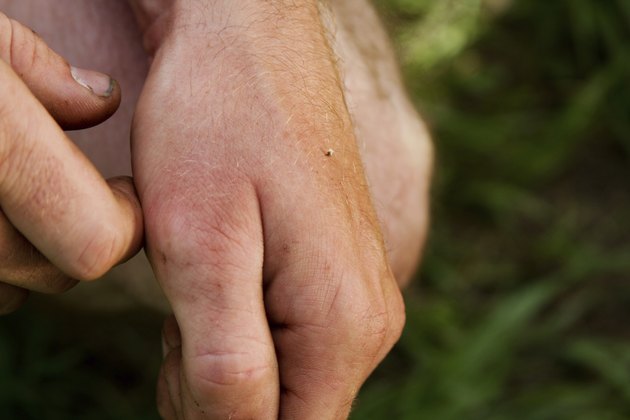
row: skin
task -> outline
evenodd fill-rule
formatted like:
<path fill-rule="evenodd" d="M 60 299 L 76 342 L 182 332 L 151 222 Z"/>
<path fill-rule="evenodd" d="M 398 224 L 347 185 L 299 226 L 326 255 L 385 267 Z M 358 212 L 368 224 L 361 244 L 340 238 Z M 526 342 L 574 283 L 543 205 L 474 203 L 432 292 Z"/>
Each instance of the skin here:
<path fill-rule="evenodd" d="M 77 47 L 70 29 L 63 31 L 43 18 L 55 13 L 25 2 L 4 2 L 2 9 L 35 27 L 40 33 L 78 62 L 83 60 L 100 69 L 124 70 L 119 82 L 130 97 L 115 122 L 74 137 L 105 175 L 125 173 L 125 130 L 136 107 L 132 129 L 133 171 L 145 218 L 146 248 L 153 270 L 174 314 L 164 325 L 165 360 L 158 385 L 158 405 L 164 418 L 346 418 L 358 388 L 397 340 L 405 318 L 398 283 L 405 283 L 416 264 L 426 225 L 426 192 L 431 155 L 425 131 L 402 91 L 388 44 L 371 9 L 359 1 L 339 1 L 328 7 L 307 0 L 297 3 L 245 1 L 236 8 L 231 1 L 182 1 L 132 1 L 133 16 L 122 2 L 92 1 L 80 9 L 72 2 L 77 27 L 82 23 L 101 35 Z M 105 147 L 87 143 L 87 136 L 102 137 L 118 133 Z M 106 52 L 111 41 L 119 46 L 113 60 Z M 109 22 L 133 22 L 134 16 L 139 25 L 122 25 L 114 30 Z M 369 37 L 356 31 L 367 25 L 375 29 Z M 134 103 L 146 71 L 148 75 L 138 103 Z M 68 10 L 60 0 L 54 10 Z"/>
<path fill-rule="evenodd" d="M 162 412 L 193 418 L 345 418 L 358 387 L 399 337 L 403 323 L 403 303 L 388 263 L 375 212 L 372 207 L 352 126 L 315 4 L 305 4 L 285 14 L 276 8 L 286 5 L 241 4 L 239 10 L 226 3 L 215 4 L 211 12 L 204 3 L 176 3 L 168 29 L 157 35 L 155 58 L 136 111 L 132 133 L 134 172 L 146 219 L 148 256 L 179 324 L 181 343 L 168 352 L 162 373 L 171 404 L 162 402 Z M 197 108 L 207 117 L 201 120 L 167 110 Z M 186 95 L 173 95 L 172 79 L 190 87 Z M 167 127 L 176 127 L 185 142 L 173 142 Z M 292 51 L 288 46 L 297 38 L 303 42 Z M 325 151 L 338 150 L 333 159 Z M 207 42 L 209 32 L 218 42 Z M 153 108 L 154 103 L 166 104 L 165 108 Z M 213 33 L 217 24 L 223 33 Z"/>
<path fill-rule="evenodd" d="M 0 162 L 0 258 L 3 262 L 0 271 L 0 313 L 8 313 L 21 304 L 30 290 L 42 292 L 58 292 L 66 290 L 77 282 L 73 279 L 88 280 L 100 277 L 114 265 L 136 253 L 140 249 L 142 234 L 142 214 L 130 179 L 117 178 L 107 183 L 88 160 L 64 134 L 59 126 L 70 128 L 88 127 L 102 121 L 114 112 L 120 99 L 119 88 L 104 75 L 109 87 L 99 95 L 74 79 L 69 65 L 45 45 L 31 30 L 0 14 L 0 98 Z"/>

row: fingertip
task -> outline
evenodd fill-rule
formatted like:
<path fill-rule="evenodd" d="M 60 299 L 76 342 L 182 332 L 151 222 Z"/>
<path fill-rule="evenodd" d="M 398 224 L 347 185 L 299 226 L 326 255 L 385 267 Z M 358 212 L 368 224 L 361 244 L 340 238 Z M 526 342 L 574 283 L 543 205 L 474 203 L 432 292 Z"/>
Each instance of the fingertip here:
<path fill-rule="evenodd" d="M 134 188 L 133 182 L 130 177 L 117 177 L 106 180 L 109 188 L 103 191 L 106 195 L 109 190 L 109 195 L 106 199 L 107 205 L 98 206 L 102 218 L 109 221 L 106 223 L 91 224 L 81 230 L 83 236 L 82 241 L 75 242 L 72 246 L 76 257 L 68 259 L 67 253 L 62 256 L 67 259 L 56 263 L 62 271 L 71 277 L 83 281 L 92 281 L 100 278 L 113 267 L 125 262 L 134 256 L 143 248 L 143 220 L 141 207 Z M 94 206 L 94 202 L 86 205 Z"/>
<path fill-rule="evenodd" d="M 120 86 L 112 77 L 99 72 L 71 67 L 66 60 L 51 49 L 42 38 L 29 28 L 10 18 L 0 12 L 0 56 L 21 79 L 62 128 L 67 129 L 77 129 L 89 127 L 100 123 L 109 118 L 118 108 L 121 98 Z"/>
<path fill-rule="evenodd" d="M 164 419 L 171 418 L 174 414 L 169 400 L 168 399 L 168 392 L 166 388 L 166 383 L 164 377 L 162 373 L 160 373 L 158 379 L 156 389 L 156 401 L 158 413 L 160 418 Z"/>
<path fill-rule="evenodd" d="M 128 238 L 124 241 L 125 247 L 122 253 L 122 257 L 120 262 L 124 262 L 139 252 L 143 245 L 143 236 L 144 226 L 142 208 L 132 178 L 127 176 L 122 176 L 108 179 L 107 182 L 111 189 L 117 201 L 120 208 L 124 233 Z"/>
<path fill-rule="evenodd" d="M 91 70 L 86 70 L 71 66 L 64 62 L 62 82 L 55 88 L 48 87 L 40 88 L 35 80 L 27 83 L 35 95 L 64 130 L 76 130 L 91 127 L 99 124 L 111 117 L 119 107 L 122 95 L 119 83 L 109 75 Z"/>
<path fill-rule="evenodd" d="M 177 419 L 175 408 L 169 391 L 169 387 L 166 375 L 165 365 L 162 365 L 158 378 L 156 389 L 156 400 L 158 413 L 162 419 Z"/>
<path fill-rule="evenodd" d="M 171 352 L 175 348 L 181 347 L 181 332 L 178 325 L 174 315 L 171 315 L 166 318 L 164 322 L 162 331 L 163 349 L 164 356 Z"/>
<path fill-rule="evenodd" d="M 173 348 L 165 357 L 162 364 L 158 381 L 158 392 L 157 396 L 158 408 L 163 418 L 170 419 L 181 418 L 182 406 L 181 372 L 182 356 L 181 348 Z"/>

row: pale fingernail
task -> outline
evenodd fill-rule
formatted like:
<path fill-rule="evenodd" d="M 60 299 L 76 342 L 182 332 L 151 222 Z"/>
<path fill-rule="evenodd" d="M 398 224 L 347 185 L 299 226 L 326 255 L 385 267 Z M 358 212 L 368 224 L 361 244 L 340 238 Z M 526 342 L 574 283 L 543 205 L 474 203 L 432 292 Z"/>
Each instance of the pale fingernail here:
<path fill-rule="evenodd" d="M 71 67 L 71 73 L 75 81 L 95 94 L 102 97 L 110 97 L 114 88 L 115 81 L 109 76 L 99 72 L 73 67 Z"/>

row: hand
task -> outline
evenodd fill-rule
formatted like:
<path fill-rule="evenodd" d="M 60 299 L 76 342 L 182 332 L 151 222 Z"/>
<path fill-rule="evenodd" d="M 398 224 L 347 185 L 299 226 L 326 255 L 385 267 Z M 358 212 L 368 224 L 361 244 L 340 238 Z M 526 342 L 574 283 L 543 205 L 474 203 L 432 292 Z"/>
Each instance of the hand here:
<path fill-rule="evenodd" d="M 291 6 L 275 2 L 246 1 L 235 7 L 233 2 L 174 1 L 170 14 L 164 12 L 147 34 L 147 46 L 156 48 L 154 60 L 135 115 L 132 138 L 135 179 L 145 213 L 148 256 L 175 315 L 164 326 L 165 357 L 158 390 L 160 413 L 167 418 L 271 419 L 276 418 L 317 419 L 345 418 L 361 384 L 398 339 L 404 320 L 403 301 L 390 269 L 339 80 L 314 0 Z"/>
<path fill-rule="evenodd" d="M 131 180 L 126 178 L 113 179 L 106 183 L 91 164 L 66 137 L 62 130 L 89 127 L 105 120 L 114 113 L 120 101 L 120 90 L 113 80 L 102 74 L 70 67 L 64 60 L 48 48 L 34 32 L 0 13 L 0 206 L 0 313 L 9 313 L 23 302 L 30 290 L 47 293 L 65 291 L 78 281 L 98 278 L 114 265 L 136 253 L 142 244 L 142 215 Z"/>

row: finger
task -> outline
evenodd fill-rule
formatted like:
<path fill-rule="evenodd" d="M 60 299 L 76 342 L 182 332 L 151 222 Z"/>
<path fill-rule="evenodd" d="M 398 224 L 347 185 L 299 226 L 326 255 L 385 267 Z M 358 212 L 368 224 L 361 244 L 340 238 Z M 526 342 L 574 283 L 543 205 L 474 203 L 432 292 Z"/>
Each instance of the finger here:
<path fill-rule="evenodd" d="M 181 347 L 181 332 L 174 316 L 170 315 L 165 319 L 162 331 L 162 344 L 163 356 L 166 357 L 173 349 Z"/>
<path fill-rule="evenodd" d="M 121 97 L 120 88 L 113 78 L 101 73 L 72 67 L 61 57 L 49 48 L 37 34 L 28 28 L 0 13 L 0 58 L 10 65 L 49 112 L 64 129 L 77 129 L 95 125 L 109 118 L 119 106 Z"/>
<path fill-rule="evenodd" d="M 6 63 L 0 60 L 0 98 L 4 99 L 0 104 L 0 203 L 9 221 L 43 254 L 66 274 L 75 279 L 84 280 L 98 278 L 122 259 L 140 250 L 142 236 L 142 214 L 137 200 L 131 191 L 133 185 L 128 181 L 115 181 L 112 190 L 92 165 L 69 140 L 50 116 Z"/>
<path fill-rule="evenodd" d="M 165 319 L 162 331 L 162 348 L 164 361 L 160 370 L 157 387 L 157 403 L 160 416 L 165 419 L 176 419 L 181 417 L 181 400 L 180 379 L 181 371 L 180 367 L 181 363 L 181 333 L 175 317 L 171 315 Z"/>
<path fill-rule="evenodd" d="M 165 355 L 158 379 L 157 396 L 157 404 L 159 413 L 162 418 L 167 420 L 184 418 L 182 408 L 182 398 L 180 377 L 182 372 L 181 369 L 181 361 L 182 357 L 181 348 L 179 347 L 174 349 Z"/>
<path fill-rule="evenodd" d="M 42 293 L 60 293 L 68 290 L 77 284 L 77 280 L 72 279 L 59 270 L 30 243 L 6 218 L 0 211 L 0 280 L 11 285 Z M 119 177 L 108 181 L 112 190 L 116 196 L 121 196 L 121 205 L 126 206 L 137 203 L 135 199 L 135 191 L 131 179 L 127 177 Z M 141 211 L 139 207 L 126 209 L 130 217 L 135 217 L 132 213 Z M 126 260 L 133 255 L 125 255 L 121 260 Z M 135 250 L 130 249 L 130 254 Z"/>
<path fill-rule="evenodd" d="M 137 254 L 143 245 L 143 216 L 141 204 L 132 178 L 128 176 L 120 176 L 111 178 L 106 181 L 114 196 L 118 208 L 122 214 L 122 220 L 126 226 L 126 231 L 129 235 L 126 242 L 119 246 L 121 251 L 122 256 L 117 260 L 112 260 L 114 265 L 125 262 Z"/>
<path fill-rule="evenodd" d="M 47 260 L 6 218 L 0 211 L 0 281 L 18 287 L 44 293 L 61 293 L 73 287 L 78 281 L 69 278 Z"/>
<path fill-rule="evenodd" d="M 263 256 L 262 237 L 256 196 L 251 187 L 227 183 L 211 192 L 199 192 L 207 200 L 199 204 L 192 195 L 180 196 L 172 192 L 179 190 L 172 185 L 160 186 L 171 192 L 169 196 L 158 191 L 141 196 L 147 212 L 148 252 L 158 279 L 172 307 L 181 331 L 182 355 L 180 378 L 181 404 L 185 418 L 276 418 L 278 405 L 278 381 L 274 347 L 266 320 L 262 298 L 262 262 Z M 171 398 L 176 400 L 178 396 L 171 393 Z"/>
<path fill-rule="evenodd" d="M 313 202 L 306 188 L 304 197 L 283 193 L 277 196 L 272 193 L 262 198 L 264 223 L 266 252 L 265 265 L 267 317 L 275 327 L 273 334 L 277 350 L 282 391 L 280 403 L 280 419 L 343 419 L 347 417 L 360 386 L 397 340 L 403 323 L 402 301 L 394 280 L 382 253 L 380 239 L 369 234 L 369 225 L 354 229 L 348 224 L 330 222 L 343 220 L 343 212 L 331 211 Z M 311 240 L 296 241 L 295 228 L 301 228 L 302 236 Z"/>
<path fill-rule="evenodd" d="M 27 290 L 17 287 L 3 283 L 0 283 L 0 315 L 4 315 L 12 312 L 19 308 L 26 300 L 28 296 L 29 292 Z"/>

